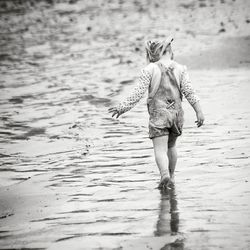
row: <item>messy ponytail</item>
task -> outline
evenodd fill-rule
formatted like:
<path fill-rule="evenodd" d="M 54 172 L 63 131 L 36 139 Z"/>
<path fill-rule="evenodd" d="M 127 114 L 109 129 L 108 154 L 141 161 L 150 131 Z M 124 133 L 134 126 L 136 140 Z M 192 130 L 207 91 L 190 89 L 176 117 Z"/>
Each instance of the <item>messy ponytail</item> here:
<path fill-rule="evenodd" d="M 164 55 L 167 51 L 168 47 L 170 46 L 173 39 L 166 39 L 168 40 L 160 41 L 155 41 L 149 40 L 145 42 L 146 56 L 149 62 L 154 62 L 159 61 L 163 54 Z M 172 52 L 171 46 L 170 49 Z"/>

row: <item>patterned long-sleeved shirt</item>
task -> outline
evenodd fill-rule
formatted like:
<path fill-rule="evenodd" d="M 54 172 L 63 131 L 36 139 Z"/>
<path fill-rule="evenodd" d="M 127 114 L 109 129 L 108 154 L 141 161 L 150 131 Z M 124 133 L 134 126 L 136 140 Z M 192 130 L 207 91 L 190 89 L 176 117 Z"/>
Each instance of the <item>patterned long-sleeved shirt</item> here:
<path fill-rule="evenodd" d="M 140 100 L 148 89 L 150 85 L 152 77 L 152 73 L 151 73 L 147 70 L 143 69 L 139 78 L 139 81 L 137 85 L 128 97 L 117 106 L 117 109 L 120 114 L 124 113 L 128 111 L 134 107 Z M 187 70 L 186 66 L 182 66 L 181 74 L 177 76 L 179 80 L 180 84 L 180 88 L 181 92 L 192 106 L 198 101 L 199 101 L 199 97 L 196 95 L 191 83 Z"/>

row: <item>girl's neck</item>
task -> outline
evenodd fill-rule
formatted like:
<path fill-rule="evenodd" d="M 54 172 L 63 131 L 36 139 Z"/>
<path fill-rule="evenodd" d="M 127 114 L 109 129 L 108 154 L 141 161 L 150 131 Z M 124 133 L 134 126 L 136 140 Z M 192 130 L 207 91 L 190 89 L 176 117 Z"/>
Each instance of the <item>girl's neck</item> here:
<path fill-rule="evenodd" d="M 173 61 L 170 56 L 166 56 L 162 57 L 159 61 L 160 62 L 166 66 L 170 65 Z"/>
<path fill-rule="evenodd" d="M 166 66 L 168 66 L 174 61 L 171 59 L 171 55 L 169 54 L 168 54 L 164 56 L 163 56 L 159 61 Z"/>

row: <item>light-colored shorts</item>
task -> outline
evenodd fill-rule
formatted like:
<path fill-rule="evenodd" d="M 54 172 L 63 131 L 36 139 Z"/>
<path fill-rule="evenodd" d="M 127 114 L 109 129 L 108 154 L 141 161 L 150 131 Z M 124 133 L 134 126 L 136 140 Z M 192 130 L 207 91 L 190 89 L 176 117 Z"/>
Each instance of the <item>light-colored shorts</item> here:
<path fill-rule="evenodd" d="M 179 136 L 182 134 L 182 127 L 176 126 L 175 122 L 174 125 L 170 128 L 167 127 L 163 128 L 158 128 L 149 124 L 149 138 L 152 139 L 156 137 L 168 135 L 169 136 L 168 145 L 169 148 L 174 146 L 177 138 Z"/>
<path fill-rule="evenodd" d="M 180 108 L 177 112 L 175 117 L 171 119 L 173 119 L 174 120 L 169 120 L 169 122 L 166 122 L 166 126 L 162 126 L 152 125 L 156 123 L 153 123 L 153 124 L 149 122 L 149 138 L 152 139 L 156 137 L 168 135 L 169 136 L 168 147 L 173 147 L 178 136 L 179 136 L 182 134 L 182 130 L 184 121 L 184 113 L 182 108 Z M 156 119 L 159 117 L 155 116 Z M 168 120 L 167 118 L 166 121 Z"/>

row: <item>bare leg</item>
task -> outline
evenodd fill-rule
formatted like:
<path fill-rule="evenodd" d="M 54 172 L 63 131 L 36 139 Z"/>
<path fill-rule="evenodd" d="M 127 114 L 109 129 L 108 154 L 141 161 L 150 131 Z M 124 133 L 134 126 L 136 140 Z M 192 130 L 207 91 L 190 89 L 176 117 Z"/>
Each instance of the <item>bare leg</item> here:
<path fill-rule="evenodd" d="M 168 149 L 167 144 L 168 146 L 168 136 L 161 136 L 152 139 L 154 147 L 155 159 L 161 175 L 161 181 L 159 185 L 159 188 L 168 188 L 169 182 L 170 182 L 169 171 L 168 166 L 169 168 L 169 163 L 167 153 Z"/>
<path fill-rule="evenodd" d="M 175 146 L 168 149 L 168 151 L 167 156 L 168 154 L 169 164 L 169 170 L 171 180 L 173 177 L 174 179 L 174 173 L 177 161 L 177 151 Z"/>
<path fill-rule="evenodd" d="M 177 156 L 176 143 L 177 137 L 172 134 L 169 135 L 168 147 L 168 151 L 167 153 L 169 161 L 169 170 L 170 178 L 172 179 L 174 178 L 174 174 L 177 161 Z"/>

